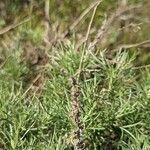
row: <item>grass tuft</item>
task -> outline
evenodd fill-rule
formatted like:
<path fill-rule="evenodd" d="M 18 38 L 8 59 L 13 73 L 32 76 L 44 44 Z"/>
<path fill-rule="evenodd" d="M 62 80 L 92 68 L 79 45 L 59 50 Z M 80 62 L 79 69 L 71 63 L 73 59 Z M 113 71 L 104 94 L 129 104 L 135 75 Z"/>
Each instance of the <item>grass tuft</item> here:
<path fill-rule="evenodd" d="M 150 113 L 149 109 L 150 105 L 150 71 L 148 68 L 138 72 L 138 79 L 137 74 L 133 67 L 133 62 L 135 58 L 129 55 L 128 52 L 117 53 L 115 57 L 111 60 L 107 59 L 104 51 L 96 55 L 89 51 L 86 52 L 79 78 L 78 84 L 81 93 L 79 97 L 81 105 L 81 121 L 83 128 L 82 138 L 83 138 L 86 149 L 131 149 L 148 150 L 150 147 L 150 140 L 149 136 L 150 128 Z M 67 136 L 73 128 L 73 125 L 68 115 L 71 108 L 71 99 L 69 91 L 70 89 L 68 79 L 76 74 L 79 68 L 81 55 L 80 52 L 76 52 L 73 45 L 67 45 L 60 48 L 57 53 L 52 56 L 53 60 L 49 66 L 47 73 L 49 77 L 46 82 L 46 84 L 40 97 L 33 97 L 31 103 L 27 106 L 24 102 L 23 91 L 20 76 L 25 71 L 24 66 L 19 65 L 19 61 L 14 61 L 15 57 L 18 59 L 18 53 L 13 57 L 9 57 L 7 63 L 0 69 L 0 144 L 4 145 L 5 149 L 16 149 L 28 150 L 37 149 L 55 149 L 60 150 L 71 149 L 71 145 Z"/>

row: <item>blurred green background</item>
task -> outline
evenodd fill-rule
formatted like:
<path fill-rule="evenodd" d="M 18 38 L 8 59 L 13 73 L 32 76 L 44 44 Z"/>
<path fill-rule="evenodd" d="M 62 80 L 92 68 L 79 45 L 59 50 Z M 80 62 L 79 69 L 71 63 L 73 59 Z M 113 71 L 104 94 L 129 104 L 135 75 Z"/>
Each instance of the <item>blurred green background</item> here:
<path fill-rule="evenodd" d="M 62 39 L 60 41 L 70 40 L 74 42 L 78 45 L 86 35 L 88 26 L 92 15 L 93 9 L 89 11 L 72 31 L 69 30 L 71 25 L 75 22 L 82 13 L 91 6 L 94 1 L 92 0 L 74 0 L 76 1 L 68 0 L 21 0 L 6 0 L 4 1 L 0 1 L 0 29 L 16 23 L 17 24 L 21 24 L 11 30 L 10 31 L 0 35 L 1 41 L 0 43 L 1 47 L 0 46 L 1 57 L 7 56 L 7 51 L 17 49 L 20 44 L 20 41 L 25 40 L 30 40 L 35 43 L 39 45 L 43 43 L 43 37 L 45 30 L 45 9 L 47 4 L 49 4 L 49 21 L 48 19 L 49 27 L 49 32 L 48 37 L 49 42 L 56 41 L 66 31 L 69 33 Z M 110 26 L 106 36 L 101 42 L 97 44 L 99 49 L 105 49 L 114 48 L 119 45 L 124 44 L 133 44 L 142 42 L 149 39 L 150 25 L 150 14 L 149 10 L 150 6 L 150 0 L 103 0 L 98 7 L 92 24 L 91 31 L 89 37 L 88 42 L 92 41 L 100 28 L 107 14 L 108 19 L 122 3 L 126 3 L 126 6 L 133 6 L 140 5 L 139 9 L 134 9 L 130 11 L 125 13 L 120 17 L 115 19 L 115 20 Z M 150 52 L 149 54 L 150 49 L 148 43 L 145 47 L 139 48 L 130 48 L 131 52 L 136 51 L 139 64 L 150 64 Z M 24 23 L 22 23 L 25 19 L 29 20 Z M 122 25 L 122 20 L 124 21 L 123 26 Z"/>

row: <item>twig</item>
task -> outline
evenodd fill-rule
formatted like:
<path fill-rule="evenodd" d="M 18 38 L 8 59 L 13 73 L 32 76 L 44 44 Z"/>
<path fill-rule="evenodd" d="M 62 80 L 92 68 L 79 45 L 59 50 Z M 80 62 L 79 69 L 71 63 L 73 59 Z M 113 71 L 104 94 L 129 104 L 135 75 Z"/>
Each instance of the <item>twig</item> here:
<path fill-rule="evenodd" d="M 79 42 L 78 40 L 75 46 L 75 50 L 78 50 L 83 44 L 84 42 L 85 44 L 86 38 L 83 34 L 83 36 L 80 40 L 79 38 Z M 97 31 L 96 30 L 95 28 L 94 28 L 93 27 L 90 31 L 89 36 Z"/>
<path fill-rule="evenodd" d="M 49 0 L 45 0 L 45 18 L 49 21 L 50 18 L 49 13 L 50 5 L 50 1 Z"/>
<path fill-rule="evenodd" d="M 84 10 L 78 18 L 74 21 L 72 25 L 70 25 L 69 29 L 68 29 L 59 35 L 57 38 L 50 41 L 51 45 L 48 47 L 50 47 L 56 42 L 59 40 L 63 40 L 67 35 L 70 31 L 74 30 L 76 27 L 87 14 L 95 7 L 95 4 L 96 6 L 98 2 L 99 4 L 99 0 L 94 1 L 96 2 L 91 3 L 89 7 Z M 85 41 L 84 39 L 83 44 Z"/>
<path fill-rule="evenodd" d="M 45 32 L 43 38 L 43 42 L 44 40 L 47 49 L 52 46 L 51 45 L 49 38 L 50 28 L 50 18 L 49 13 L 50 5 L 50 1 L 49 0 L 45 0 L 44 14 L 45 16 L 44 20 Z"/>
<path fill-rule="evenodd" d="M 92 16 L 88 27 L 85 39 L 84 43 L 85 41 L 83 48 L 82 54 L 79 66 L 79 69 L 77 70 L 81 71 L 84 58 L 86 46 L 87 43 L 86 43 L 88 39 L 91 27 L 95 14 L 98 6 L 102 1 L 102 0 L 98 2 L 97 3 L 97 4 L 94 8 Z M 79 75 L 81 74 L 78 74 L 78 81 L 79 79 Z"/>
<path fill-rule="evenodd" d="M 0 35 L 4 34 L 9 31 L 27 22 L 31 20 L 31 18 L 28 18 L 19 23 L 15 23 L 6 27 L 5 27 L 2 29 L 0 29 Z"/>
<path fill-rule="evenodd" d="M 122 9 L 118 8 L 107 20 L 105 16 L 105 19 L 102 24 L 101 28 L 99 29 L 97 34 L 94 39 L 90 44 L 89 49 L 93 48 L 96 44 L 104 38 L 107 32 L 111 26 L 111 25 L 115 20 L 117 18 L 123 14 L 124 13 L 133 9 L 139 8 L 141 6 L 139 5 L 135 6 L 131 6 L 124 9 Z"/>
<path fill-rule="evenodd" d="M 150 44 L 150 40 L 147 40 L 139 43 L 133 44 L 125 44 L 118 46 L 116 46 L 118 47 L 114 49 L 111 51 L 115 51 L 123 49 L 127 49 L 131 48 L 142 47 L 147 44 Z"/>
<path fill-rule="evenodd" d="M 92 16 L 90 21 L 86 35 L 84 47 L 85 49 L 85 47 L 87 43 L 86 43 L 88 39 L 91 28 L 94 18 L 98 5 L 102 2 L 102 0 L 98 2 L 94 8 Z"/>
<path fill-rule="evenodd" d="M 99 3 L 101 2 L 98 0 L 90 4 L 90 6 L 81 13 L 81 14 L 69 28 L 69 30 L 66 30 L 63 35 L 63 39 L 69 32 L 70 31 L 72 31 L 81 21 L 90 11 L 92 9 Z"/>

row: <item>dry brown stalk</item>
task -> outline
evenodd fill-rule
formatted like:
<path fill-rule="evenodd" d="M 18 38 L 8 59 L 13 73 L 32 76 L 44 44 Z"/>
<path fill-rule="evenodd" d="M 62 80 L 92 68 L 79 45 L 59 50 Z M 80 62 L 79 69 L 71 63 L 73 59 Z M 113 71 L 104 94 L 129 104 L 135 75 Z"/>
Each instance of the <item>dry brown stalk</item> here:
<path fill-rule="evenodd" d="M 74 21 L 76 22 L 72 22 L 74 23 L 69 27 L 69 30 L 66 30 L 63 35 L 63 39 L 68 33 L 68 32 L 73 30 L 81 21 L 93 8 L 101 2 L 101 1 L 98 0 L 90 4 L 90 6 L 82 12 L 80 16 Z"/>
<path fill-rule="evenodd" d="M 72 140 L 71 142 L 74 148 L 74 150 L 80 150 L 84 148 L 84 144 L 82 140 L 82 128 L 80 116 L 80 106 L 79 97 L 80 93 L 79 86 L 78 87 L 77 82 L 75 78 L 73 77 L 69 80 L 71 80 L 71 87 L 70 91 L 71 101 L 71 110 L 70 115 L 69 115 L 74 126 L 74 128 L 71 134 L 71 138 Z"/>
<path fill-rule="evenodd" d="M 102 0 L 98 2 L 97 3 L 94 8 L 92 16 L 89 24 L 88 27 L 85 39 L 85 42 L 87 42 L 91 28 L 94 18 L 98 5 L 102 2 Z M 83 50 L 85 47 L 85 45 L 88 43 L 85 43 Z"/>
<path fill-rule="evenodd" d="M 95 5 L 92 15 L 90 22 L 88 26 L 87 32 L 86 35 L 85 39 L 84 43 L 85 41 L 84 45 L 81 58 L 79 66 L 79 70 L 78 68 L 79 72 L 81 72 L 84 59 L 86 44 L 87 46 L 87 42 L 91 28 L 95 14 L 98 6 L 102 1 L 100 1 L 96 4 L 98 5 Z M 81 74 L 77 74 L 79 75 Z M 79 76 L 78 77 L 79 80 Z"/>
<path fill-rule="evenodd" d="M 90 4 L 89 7 L 84 10 L 81 14 L 69 27 L 70 28 L 64 31 L 64 32 L 59 34 L 56 39 L 52 39 L 49 43 L 50 43 L 50 46 L 48 47 L 50 47 L 55 43 L 58 41 L 60 41 L 64 40 L 64 39 L 68 34 L 69 32 L 74 30 L 81 21 L 82 19 L 83 21 L 83 19 L 95 6 L 101 2 L 102 1 L 97 0 L 96 1 Z M 85 40 L 84 41 L 85 43 Z"/>
<path fill-rule="evenodd" d="M 31 18 L 28 18 L 18 23 L 14 23 L 5 27 L 1 29 L 0 30 L 0 35 L 1 35 L 19 26 L 31 20 Z"/>
<path fill-rule="evenodd" d="M 107 32 L 111 26 L 112 24 L 116 19 L 117 18 L 121 16 L 122 14 L 131 10 L 136 9 L 140 7 L 140 5 L 135 5 L 137 6 L 130 6 L 123 9 L 118 8 L 107 20 L 106 14 L 105 16 L 105 20 L 103 22 L 101 27 L 98 31 L 94 39 L 90 44 L 89 49 L 92 49 L 99 41 L 100 43 L 102 39 L 106 36 Z"/>
<path fill-rule="evenodd" d="M 49 13 L 50 5 L 50 1 L 49 0 L 45 0 L 45 4 L 44 13 L 45 16 L 44 21 L 45 30 L 44 37 L 43 39 L 45 43 L 47 48 L 51 47 L 50 38 L 49 40 L 50 28 L 50 18 Z"/>
<path fill-rule="evenodd" d="M 136 47 L 140 48 L 146 46 L 144 45 L 150 44 L 150 40 L 147 40 L 139 43 L 131 44 L 123 44 L 118 46 L 114 49 L 112 50 L 113 52 L 124 49 L 136 48 Z M 149 45 L 149 47 L 150 47 L 150 46 Z"/>

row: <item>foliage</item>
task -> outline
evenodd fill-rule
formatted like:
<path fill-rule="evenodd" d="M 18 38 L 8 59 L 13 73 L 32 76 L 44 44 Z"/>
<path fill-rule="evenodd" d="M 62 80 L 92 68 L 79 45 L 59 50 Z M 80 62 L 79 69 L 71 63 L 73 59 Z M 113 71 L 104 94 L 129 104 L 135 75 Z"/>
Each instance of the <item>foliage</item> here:
<path fill-rule="evenodd" d="M 84 73 L 79 80 L 79 86 L 81 91 L 80 100 L 82 106 L 81 115 L 81 120 L 84 127 L 82 136 L 88 149 L 106 149 L 111 148 L 120 149 L 141 149 L 148 150 L 150 145 L 149 140 L 150 123 L 149 116 L 150 115 L 149 108 L 150 104 L 149 102 L 150 82 L 149 69 L 142 69 L 140 72 L 141 78 L 137 81 L 134 68 L 133 69 L 132 62 L 135 56 L 129 56 L 127 52 L 117 54 L 112 63 L 106 57 L 104 52 L 100 52 L 97 56 L 91 52 L 86 51 L 83 64 L 84 68 L 83 69 Z M 14 59 L 10 57 L 3 68 L 1 68 L 0 79 L 1 86 L 0 94 L 1 98 L 0 105 L 0 143 L 5 145 L 6 149 L 70 149 L 68 144 L 65 142 L 69 140 L 67 136 L 72 128 L 71 122 L 68 116 L 70 108 L 70 104 L 69 83 L 68 78 L 72 76 L 77 72 L 80 62 L 80 53 L 75 52 L 73 45 L 67 45 L 58 50 L 59 53 L 54 54 L 53 59 L 53 63 L 49 65 L 48 73 L 50 77 L 47 81 L 43 92 L 40 98 L 34 97 L 29 105 L 26 104 L 26 100 L 24 96 L 20 81 L 16 74 L 20 74 L 24 71 L 24 67 L 17 64 L 19 62 L 11 63 Z"/>
<path fill-rule="evenodd" d="M 75 78 L 79 90 L 78 97 L 81 108 L 80 109 L 81 138 L 86 149 L 93 150 L 114 150 L 149 150 L 150 148 L 150 113 L 149 109 L 150 105 L 150 56 L 149 49 L 150 45 L 149 36 L 149 10 L 150 2 L 147 0 L 125 0 L 127 3 L 125 7 L 138 7 L 138 9 L 132 9 L 117 16 L 114 16 L 124 8 L 118 3 L 122 1 L 108 0 L 104 0 L 98 5 L 89 9 L 94 2 L 91 0 L 27 0 L 6 0 L 0 2 L 0 95 L 0 149 L 25 150 L 31 150 L 35 149 L 40 150 L 54 150 L 66 150 L 73 149 L 74 145 L 70 134 L 74 128 L 70 115 L 72 107 L 72 100 L 70 78 Z M 31 97 L 27 99 L 27 89 L 24 88 L 24 80 L 25 76 L 34 76 L 34 72 L 37 76 L 43 73 L 43 91 L 38 96 L 33 92 Z M 24 48 L 36 58 L 36 62 L 31 60 L 30 65 L 25 64 L 21 54 Z M 79 22 L 78 20 L 87 9 L 87 12 Z M 91 43 L 96 40 L 94 47 L 90 48 Z M 46 7 L 48 11 L 49 16 L 46 16 Z M 100 32 L 103 38 L 97 37 Z M 77 21 L 76 26 L 72 27 Z M 41 69 L 36 70 L 37 66 Z M 44 63 L 43 67 L 40 62 Z M 46 57 L 46 61 L 42 62 Z M 92 12 L 95 8 L 95 13 Z M 34 53 L 39 52 L 39 54 Z"/>

